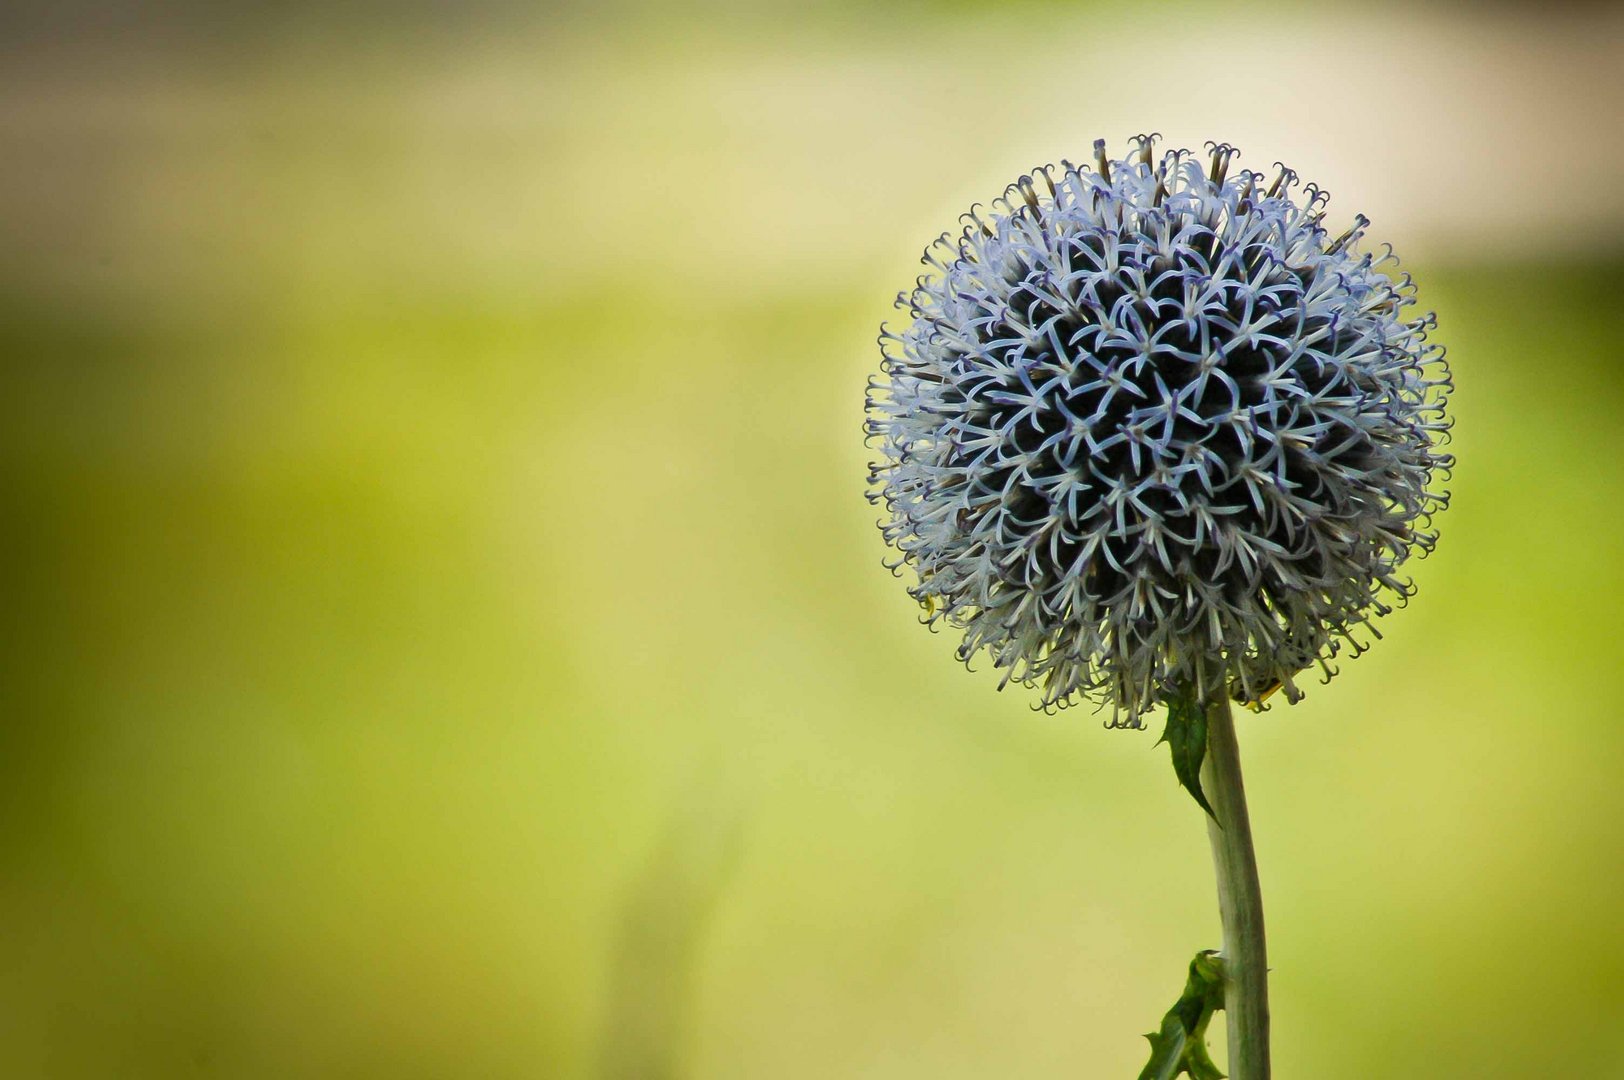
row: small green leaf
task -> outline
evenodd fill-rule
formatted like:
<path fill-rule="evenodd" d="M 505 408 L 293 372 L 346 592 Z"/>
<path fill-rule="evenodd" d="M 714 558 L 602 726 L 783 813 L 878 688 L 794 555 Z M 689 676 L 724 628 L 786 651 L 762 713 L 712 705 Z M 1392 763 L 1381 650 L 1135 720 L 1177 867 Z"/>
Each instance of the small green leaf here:
<path fill-rule="evenodd" d="M 1139 1075 L 1138 1080 L 1173 1080 L 1186 1072 L 1193 1080 L 1223 1080 L 1224 1076 L 1216 1067 L 1206 1049 L 1204 1038 L 1206 1029 L 1214 1011 L 1222 1008 L 1224 995 L 1222 962 L 1214 951 L 1203 951 L 1192 960 L 1184 992 L 1164 1017 L 1160 1030 L 1146 1035 L 1152 1047 L 1150 1060 Z"/>
<path fill-rule="evenodd" d="M 1207 749 L 1208 728 L 1205 708 L 1193 693 L 1185 692 L 1169 699 L 1167 724 L 1163 735 L 1156 745 L 1165 742 L 1169 744 L 1175 773 L 1180 783 L 1203 809 L 1216 821 L 1217 817 L 1202 791 L 1199 774 Z"/>
<path fill-rule="evenodd" d="M 1189 1036 L 1171 1013 L 1164 1020 L 1162 1031 L 1144 1035 L 1152 1047 L 1150 1060 L 1139 1075 L 1138 1080 L 1171 1080 L 1185 1070 L 1186 1050 Z"/>
<path fill-rule="evenodd" d="M 1191 1042 L 1186 1049 L 1186 1066 L 1192 1080 L 1225 1080 L 1226 1075 L 1218 1069 L 1209 1056 L 1204 1042 Z"/>

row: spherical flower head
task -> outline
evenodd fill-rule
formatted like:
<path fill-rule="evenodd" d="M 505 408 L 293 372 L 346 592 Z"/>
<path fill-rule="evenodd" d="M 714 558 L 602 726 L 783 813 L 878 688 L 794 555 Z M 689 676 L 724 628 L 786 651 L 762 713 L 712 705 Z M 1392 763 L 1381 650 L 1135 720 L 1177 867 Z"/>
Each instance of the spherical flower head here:
<path fill-rule="evenodd" d="M 1154 154 L 1154 136 L 1142 136 L 1126 159 L 1111 159 L 1098 141 L 1093 168 L 1064 163 L 1023 176 L 984 212 L 972 209 L 958 238 L 943 234 L 923 256 L 928 271 L 898 303 L 911 320 L 900 332 L 882 331 L 883 374 L 869 384 L 867 435 L 881 457 L 871 468 L 870 499 L 884 506 L 883 534 L 918 580 L 909 592 L 926 607 L 926 622 L 962 628 L 961 660 L 986 652 L 1010 680 L 1041 687 L 1044 707 L 1087 697 L 1113 706 L 1112 725 L 1141 727 L 1143 712 L 1174 695 L 1226 693 L 1256 704 L 1280 687 L 1295 702 L 1299 672 L 1365 646 L 1359 635 L 1413 591 L 1398 567 L 1436 544 L 1431 518 L 1448 500 L 1434 485 L 1448 472 L 1446 399 L 1451 385 L 1443 348 L 1426 340 L 1435 318 L 1413 312 L 1413 285 L 1390 254 L 1359 253 L 1366 218 L 1334 237 L 1322 224 L 1327 195 L 1280 165 L 1277 177 L 1231 168 L 1235 149 L 1210 143 L 1205 160 L 1181 149 Z"/>

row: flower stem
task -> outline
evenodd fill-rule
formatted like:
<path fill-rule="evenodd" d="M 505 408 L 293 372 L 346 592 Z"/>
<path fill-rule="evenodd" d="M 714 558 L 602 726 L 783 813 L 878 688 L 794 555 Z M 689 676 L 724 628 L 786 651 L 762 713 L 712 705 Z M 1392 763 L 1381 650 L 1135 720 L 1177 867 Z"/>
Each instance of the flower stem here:
<path fill-rule="evenodd" d="M 1270 1080 L 1270 1063 L 1266 952 L 1262 902 L 1234 724 L 1228 699 L 1221 691 L 1205 702 L 1209 740 L 1199 779 L 1215 811 L 1216 821 L 1208 816 L 1207 825 L 1216 876 L 1222 926 L 1225 979 L 1224 1011 L 1227 1025 L 1230 1080 Z"/>

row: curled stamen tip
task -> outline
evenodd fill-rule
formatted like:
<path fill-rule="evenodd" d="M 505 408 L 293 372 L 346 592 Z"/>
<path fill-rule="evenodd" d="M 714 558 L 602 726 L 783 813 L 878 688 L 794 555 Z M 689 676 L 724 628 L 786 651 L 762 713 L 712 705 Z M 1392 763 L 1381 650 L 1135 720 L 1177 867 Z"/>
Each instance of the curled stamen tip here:
<path fill-rule="evenodd" d="M 1034 184 L 1030 175 L 1026 175 L 1019 178 L 1015 186 L 1027 206 L 1034 211 L 1039 210 L 1039 204 Z"/>
<path fill-rule="evenodd" d="M 1209 174 L 1209 179 L 1214 186 L 1222 186 L 1225 179 L 1230 161 L 1237 155 L 1238 151 L 1230 144 L 1209 142 L 1207 148 L 1211 155 L 1211 166 Z"/>

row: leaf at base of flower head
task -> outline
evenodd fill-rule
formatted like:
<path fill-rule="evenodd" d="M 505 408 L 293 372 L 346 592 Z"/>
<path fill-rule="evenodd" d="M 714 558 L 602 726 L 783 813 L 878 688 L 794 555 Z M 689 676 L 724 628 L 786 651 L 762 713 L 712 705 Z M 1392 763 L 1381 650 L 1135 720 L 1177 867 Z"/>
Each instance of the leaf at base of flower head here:
<path fill-rule="evenodd" d="M 1173 767 L 1180 784 L 1187 790 L 1202 809 L 1216 821 L 1217 817 L 1202 790 L 1199 775 L 1207 748 L 1208 728 L 1205 708 L 1193 691 L 1186 690 L 1169 699 L 1167 725 L 1157 746 L 1164 742 L 1170 746 Z"/>

